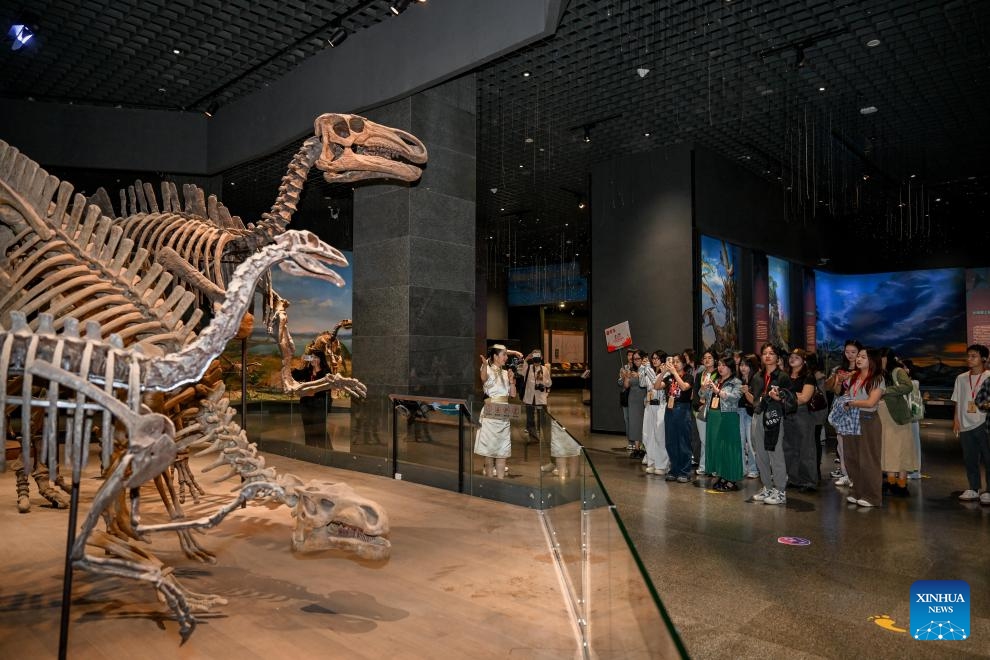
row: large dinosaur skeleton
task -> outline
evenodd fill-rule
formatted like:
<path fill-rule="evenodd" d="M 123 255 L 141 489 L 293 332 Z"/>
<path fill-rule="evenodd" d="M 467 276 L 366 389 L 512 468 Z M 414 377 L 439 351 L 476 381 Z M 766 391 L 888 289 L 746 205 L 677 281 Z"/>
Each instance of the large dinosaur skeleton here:
<path fill-rule="evenodd" d="M 38 459 L 55 469 L 60 411 L 66 418 L 66 463 L 72 466 L 75 485 L 88 454 L 88 438 L 99 428 L 104 467 L 109 466 L 115 432 L 127 431 L 127 450 L 117 458 L 72 547 L 70 558 L 75 567 L 150 581 L 177 615 L 184 638 L 193 628 L 192 610 L 203 610 L 223 599 L 184 591 L 156 558 L 122 539 L 97 531 L 94 526 L 125 488 L 133 493 L 128 535 L 141 539 L 148 531 L 183 530 L 213 526 L 241 503 L 257 496 L 273 497 L 295 508 L 294 550 L 345 546 L 373 559 L 388 556 L 387 517 L 379 506 L 354 494 L 345 484 L 303 484 L 294 476 L 275 477 L 228 413 L 208 415 L 176 435 L 174 423 L 140 403 L 149 391 L 169 391 L 199 379 L 228 339 L 238 333 L 256 282 L 273 262 L 291 259 L 282 269 L 343 282 L 320 262 L 344 263 L 342 255 L 306 233 L 285 231 L 309 169 L 316 163 L 328 180 L 347 182 L 379 177 L 411 181 L 418 177 L 427 152 L 415 137 L 348 115 L 324 115 L 316 121 L 317 137 L 306 141 L 291 165 L 273 209 L 258 224 L 245 226 L 214 199 L 205 204 L 200 190 L 186 188 L 187 212 L 180 212 L 177 190 L 163 183 L 163 215 L 149 186 L 141 185 L 130 194 L 132 217 L 114 224 L 72 190 L 0 140 L 0 284 L 6 285 L 0 303 L 0 407 L 21 407 L 22 453 L 29 469 L 34 458 L 31 445 L 34 412 L 44 418 Z M 237 500 L 208 518 L 141 527 L 138 516 L 138 485 L 160 474 L 180 451 L 200 437 L 212 439 L 214 451 L 224 443 L 222 459 L 244 478 Z M 321 383 L 297 383 L 288 376 L 287 389 L 298 392 L 339 386 L 363 396 L 363 384 L 336 376 Z M 203 314 L 192 305 L 200 295 L 216 305 L 213 322 L 197 337 L 195 331 Z M 279 322 L 283 359 L 293 341 L 284 326 L 284 304 Z M 101 547 L 114 557 L 98 558 L 84 554 L 87 543 Z M 207 396 L 203 408 L 227 406 Z M 0 413 L 0 438 L 5 435 L 6 415 Z M 79 335 L 80 320 L 86 324 L 86 335 Z"/>
<path fill-rule="evenodd" d="M 56 468 L 60 409 L 66 412 L 66 460 L 73 470 L 73 484 L 78 484 L 89 454 L 89 441 L 96 416 L 103 431 L 102 444 L 103 465 L 109 467 L 113 430 L 122 426 L 127 432 L 128 448 L 100 488 L 72 547 L 71 560 L 75 568 L 150 581 L 177 616 L 183 636 L 189 635 L 194 624 L 192 608 L 213 605 L 215 598 L 196 598 L 191 605 L 180 585 L 156 562 L 144 561 L 125 551 L 123 557 L 93 557 L 84 552 L 99 519 L 126 489 L 135 489 L 164 471 L 176 456 L 175 431 L 171 420 L 141 405 L 142 394 L 149 391 L 170 391 L 199 379 L 236 331 L 251 299 L 256 282 L 272 265 L 290 259 L 307 274 L 340 283 L 340 277 L 325 264 L 346 265 L 343 255 L 307 232 L 287 232 L 239 265 L 228 289 L 228 295 L 211 322 L 195 340 L 171 355 L 150 355 L 138 347 L 126 348 L 116 334 L 105 340 L 97 323 L 89 321 L 83 335 L 74 319 L 65 318 L 62 333 L 55 333 L 53 315 L 39 314 L 37 331 L 30 328 L 22 312 L 10 312 L 11 329 L 0 329 L 0 366 L 7 378 L 0 380 L 0 406 L 17 405 L 24 411 L 25 438 L 30 438 L 31 408 L 42 408 L 45 412 L 40 460 L 48 460 L 50 471 Z M 281 487 L 277 483 L 247 482 L 236 500 L 207 520 L 185 521 L 142 529 L 135 521 L 132 529 L 139 536 L 149 531 L 188 529 L 215 525 L 244 501 Z M 20 376 L 22 385 L 20 392 L 7 392 L 8 378 Z M 23 440 L 22 451 L 28 464 L 33 460 L 31 442 Z M 4 434 L 5 417 L 0 417 L 0 437 Z"/>

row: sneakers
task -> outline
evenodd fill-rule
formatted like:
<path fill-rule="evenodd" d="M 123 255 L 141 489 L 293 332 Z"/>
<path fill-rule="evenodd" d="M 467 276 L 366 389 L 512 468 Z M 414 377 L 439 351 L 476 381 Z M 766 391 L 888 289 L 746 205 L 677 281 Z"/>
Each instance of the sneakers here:
<path fill-rule="evenodd" d="M 877 506 L 864 499 L 859 499 L 857 502 L 858 505 L 862 507 L 873 507 Z"/>
<path fill-rule="evenodd" d="M 772 489 L 763 502 L 766 505 L 782 505 L 786 504 L 786 496 L 785 492 L 776 489 Z"/>
<path fill-rule="evenodd" d="M 755 479 L 759 478 L 759 473 L 757 472 L 749 472 L 745 475 L 747 479 Z"/>
<path fill-rule="evenodd" d="M 678 483 L 687 483 L 690 481 L 689 477 L 685 476 L 678 476 L 676 480 L 677 480 Z"/>
<path fill-rule="evenodd" d="M 844 475 L 834 482 L 836 486 L 846 486 L 850 487 L 853 486 L 853 482 L 849 478 L 849 477 Z"/>
<path fill-rule="evenodd" d="M 858 504 L 858 499 L 852 496 L 847 496 L 846 501 L 851 504 Z"/>
<path fill-rule="evenodd" d="M 647 466 L 644 471 L 648 474 L 655 474 L 655 467 L 651 466 Z"/>
<path fill-rule="evenodd" d="M 982 505 L 990 505 L 990 491 L 985 491 L 980 495 L 979 500 Z"/>
<path fill-rule="evenodd" d="M 543 473 L 547 473 L 552 472 L 555 468 L 556 467 L 554 463 L 549 463 L 544 465 L 540 468 Z"/>
<path fill-rule="evenodd" d="M 921 479 L 921 475 L 920 471 L 913 471 L 908 474 L 907 478 L 912 480 Z"/>
<path fill-rule="evenodd" d="M 840 468 L 837 468 L 830 473 L 830 477 L 834 479 L 838 479 L 845 476 L 842 472 Z"/>
<path fill-rule="evenodd" d="M 695 473 L 698 475 L 705 475 L 706 473 L 704 469 L 703 468 L 699 468 L 695 470 Z"/>
<path fill-rule="evenodd" d="M 979 499 L 979 495 L 976 491 L 971 489 L 968 489 L 960 495 L 958 499 L 962 501 L 973 501 Z"/>
<path fill-rule="evenodd" d="M 753 501 L 759 502 L 763 502 L 770 495 L 770 491 L 764 486 L 761 490 L 752 497 Z"/>

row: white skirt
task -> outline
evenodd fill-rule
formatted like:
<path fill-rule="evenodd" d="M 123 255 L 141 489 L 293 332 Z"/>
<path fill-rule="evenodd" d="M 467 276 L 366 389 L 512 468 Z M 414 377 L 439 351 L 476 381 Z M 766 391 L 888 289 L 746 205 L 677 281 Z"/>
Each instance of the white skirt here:
<path fill-rule="evenodd" d="M 556 420 L 552 420 L 551 447 L 551 456 L 554 458 L 560 458 L 578 456 L 581 452 L 581 447 L 570 435 L 565 429 L 558 424 Z"/>
<path fill-rule="evenodd" d="M 511 429 L 509 420 L 486 418 L 483 413 L 480 417 L 480 427 L 477 433 L 474 449 L 474 453 L 485 457 L 496 458 L 508 458 L 511 454 Z"/>

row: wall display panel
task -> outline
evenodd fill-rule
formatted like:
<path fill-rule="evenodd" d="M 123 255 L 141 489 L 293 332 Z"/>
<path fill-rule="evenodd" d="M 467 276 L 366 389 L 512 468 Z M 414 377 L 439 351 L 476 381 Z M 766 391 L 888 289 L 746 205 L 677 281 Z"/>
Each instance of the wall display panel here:
<path fill-rule="evenodd" d="M 582 302 L 588 299 L 588 287 L 587 278 L 581 275 L 579 265 L 576 261 L 567 263 L 542 266 L 510 268 L 508 275 L 507 296 L 509 306 L 520 306 L 554 304 L 562 302 Z"/>
<path fill-rule="evenodd" d="M 830 364 L 836 365 L 846 339 L 857 339 L 865 345 L 878 347 L 889 346 L 897 349 L 902 357 L 910 358 L 919 369 L 912 374 L 928 386 L 950 386 L 964 363 L 966 340 L 966 306 L 963 269 L 939 269 L 860 275 L 841 275 L 819 271 L 815 272 L 818 323 L 817 330 L 819 354 L 828 356 Z"/>
<path fill-rule="evenodd" d="M 336 324 L 345 319 L 352 319 L 353 283 L 353 265 L 333 269 L 345 280 L 345 286 L 338 287 L 329 282 L 307 277 L 290 276 L 277 269 L 272 271 L 272 286 L 277 293 L 291 303 L 288 309 L 289 330 L 293 337 L 296 356 L 301 357 L 307 345 L 322 333 L 333 330 Z M 297 397 L 284 394 L 281 390 L 279 347 L 268 333 L 260 314 L 262 293 L 260 289 L 256 294 L 254 329 L 247 343 L 247 381 L 248 401 L 296 401 Z M 227 391 L 233 401 L 241 398 L 240 376 L 241 341 L 232 341 L 221 357 L 225 370 L 225 380 Z M 351 376 L 351 330 L 342 328 L 338 332 L 343 360 L 342 375 Z M 342 251 L 349 263 L 353 261 L 352 252 Z M 334 396 L 343 396 L 338 391 Z"/>
<path fill-rule="evenodd" d="M 990 346 L 990 268 L 966 269 L 965 280 L 967 328 L 967 344 L 977 343 Z"/>
<path fill-rule="evenodd" d="M 702 343 L 705 348 L 721 352 L 739 347 L 739 268 L 741 261 L 741 248 L 718 239 L 703 235 L 700 237 L 701 313 Z"/>
<path fill-rule="evenodd" d="M 768 338 L 770 342 L 789 350 L 791 346 L 790 264 L 785 260 L 770 256 L 766 259 L 768 263 L 768 276 L 769 296 L 768 301 L 769 319 Z"/>

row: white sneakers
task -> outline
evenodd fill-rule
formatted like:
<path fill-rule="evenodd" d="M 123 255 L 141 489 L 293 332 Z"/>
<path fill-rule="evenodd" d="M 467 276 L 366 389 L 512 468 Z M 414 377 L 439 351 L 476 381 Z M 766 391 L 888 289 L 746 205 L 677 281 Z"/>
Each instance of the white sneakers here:
<path fill-rule="evenodd" d="M 834 482 L 836 486 L 846 486 L 850 487 L 853 486 L 853 482 L 849 478 L 847 475 L 844 475 L 838 479 Z"/>
<path fill-rule="evenodd" d="M 761 490 L 752 497 L 753 501 L 759 502 L 763 502 L 769 496 L 770 492 L 765 486 Z"/>
<path fill-rule="evenodd" d="M 775 488 L 773 488 L 765 498 L 762 504 L 769 505 L 781 505 L 786 504 L 786 493 Z"/>
<path fill-rule="evenodd" d="M 980 504 L 985 505 L 990 505 L 990 490 L 984 492 L 979 495 L 974 489 L 967 489 L 957 498 L 961 501 L 974 501 L 979 500 Z"/>
<path fill-rule="evenodd" d="M 876 505 L 871 503 L 864 499 L 859 499 L 857 502 L 858 505 L 862 507 L 874 507 L 878 505 Z"/>
<path fill-rule="evenodd" d="M 858 499 L 852 496 L 847 496 L 846 501 L 851 504 L 858 504 Z"/>

